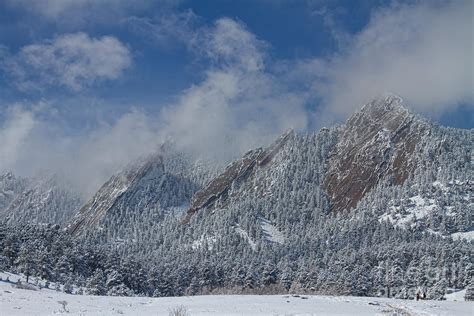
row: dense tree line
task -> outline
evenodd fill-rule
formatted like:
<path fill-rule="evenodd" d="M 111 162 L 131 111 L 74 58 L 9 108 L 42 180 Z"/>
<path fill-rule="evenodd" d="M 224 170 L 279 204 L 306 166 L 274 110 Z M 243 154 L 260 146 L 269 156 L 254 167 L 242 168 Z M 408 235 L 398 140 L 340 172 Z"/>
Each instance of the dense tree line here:
<path fill-rule="evenodd" d="M 193 249 L 189 247 L 176 247 L 172 252 L 159 247 L 157 252 L 140 255 L 136 253 L 129 255 L 132 247 L 123 245 L 107 246 L 101 245 L 90 236 L 79 242 L 73 240 L 56 226 L 28 226 L 16 227 L 4 224 L 0 225 L 1 265 L 2 269 L 65 284 L 83 288 L 91 295 L 133 295 L 166 296 L 218 293 L 276 293 L 297 292 L 354 295 L 378 295 L 410 298 L 421 287 L 426 288 L 429 298 L 441 298 L 447 287 L 458 288 L 467 287 L 474 273 L 472 244 L 443 238 L 431 234 L 411 232 L 377 222 L 359 221 L 354 225 L 341 224 L 341 220 L 335 218 L 327 227 L 341 232 L 328 240 L 329 235 L 319 234 L 307 240 L 305 244 L 296 243 L 290 247 L 279 245 L 259 245 L 258 251 L 252 250 L 238 235 L 230 233 L 228 237 L 216 239 L 212 247 Z"/>

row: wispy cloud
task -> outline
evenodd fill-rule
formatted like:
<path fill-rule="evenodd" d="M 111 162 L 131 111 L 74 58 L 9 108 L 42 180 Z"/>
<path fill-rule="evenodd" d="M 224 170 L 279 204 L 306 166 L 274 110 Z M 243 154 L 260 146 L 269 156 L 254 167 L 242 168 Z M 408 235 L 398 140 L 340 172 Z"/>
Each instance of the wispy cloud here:
<path fill-rule="evenodd" d="M 26 145 L 29 136 L 33 129 L 34 129 L 35 123 L 34 115 L 30 112 L 23 112 L 18 106 L 10 107 L 7 112 L 6 119 L 3 125 L 0 125 L 0 142 L 1 146 L 0 157 L 0 170 L 6 169 L 10 166 L 12 166 L 21 158 L 20 156 L 22 147 Z"/>
<path fill-rule="evenodd" d="M 441 3 L 436 2 L 396 5 L 374 11 L 368 25 L 355 35 L 336 53 L 328 58 L 318 58 L 308 61 L 296 61 L 300 74 L 313 82 L 313 91 L 320 99 L 322 106 L 319 110 L 322 121 L 345 117 L 375 95 L 386 92 L 391 92 L 401 95 L 416 111 L 432 116 L 451 110 L 461 103 L 474 104 L 473 63 L 473 21 L 472 17 L 473 7 L 472 1 L 453 1 Z"/>
<path fill-rule="evenodd" d="M 224 18 L 216 21 L 214 26 L 201 31 L 196 52 L 212 60 L 211 67 L 207 70 L 205 80 L 183 92 L 177 103 L 166 107 L 161 116 L 163 133 L 172 137 L 182 148 L 189 149 L 198 154 L 212 156 L 225 159 L 250 148 L 264 144 L 288 128 L 305 129 L 307 122 L 307 115 L 304 109 L 305 99 L 304 95 L 292 92 L 265 68 L 266 55 L 265 50 L 266 44 L 246 29 L 244 25 L 232 19 Z"/>
<path fill-rule="evenodd" d="M 58 172 L 75 184 L 86 195 L 91 193 L 119 168 L 139 156 L 157 149 L 158 145 L 167 140 L 172 140 L 178 149 L 202 157 L 224 162 L 251 148 L 263 145 L 288 128 L 304 129 L 307 123 L 304 96 L 292 92 L 265 68 L 265 44 L 248 31 L 244 25 L 231 19 L 219 19 L 213 26 L 200 31 L 200 49 L 195 52 L 203 58 L 210 58 L 212 62 L 206 72 L 204 80 L 184 91 L 175 102 L 166 106 L 155 116 L 146 114 L 139 110 L 132 110 L 110 123 L 101 123 L 94 129 L 79 136 L 68 136 L 57 128 L 60 118 L 47 106 L 16 105 L 14 111 L 0 125 L 0 139 L 9 138 L 10 146 L 1 148 L 9 158 L 0 160 L 0 171 L 11 170 L 23 174 L 32 174 L 40 170 L 48 170 Z"/>
<path fill-rule="evenodd" d="M 198 19 L 200 18 L 190 9 L 181 12 L 167 11 L 159 13 L 156 17 L 139 16 L 131 16 L 123 19 L 120 24 L 122 24 L 138 36 L 155 45 L 165 48 L 169 47 L 172 44 L 178 43 L 183 44 L 186 46 L 191 42 L 196 33 Z"/>
<path fill-rule="evenodd" d="M 55 39 L 25 46 L 15 55 L 6 57 L 3 67 L 12 77 L 16 86 L 23 90 L 40 89 L 50 86 L 63 86 L 76 91 L 88 86 L 92 86 L 99 81 L 116 79 L 120 77 L 124 70 L 132 64 L 132 58 L 129 49 L 115 37 L 105 36 L 98 38 L 92 38 L 84 33 L 74 33 L 59 36 Z"/>

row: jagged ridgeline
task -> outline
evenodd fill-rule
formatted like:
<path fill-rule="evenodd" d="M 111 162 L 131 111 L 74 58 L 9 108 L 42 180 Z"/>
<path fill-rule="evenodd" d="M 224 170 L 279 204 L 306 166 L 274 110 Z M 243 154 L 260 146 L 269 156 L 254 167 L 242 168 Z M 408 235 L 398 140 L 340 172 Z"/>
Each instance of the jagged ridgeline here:
<path fill-rule="evenodd" d="M 33 240 L 44 248 L 51 266 L 73 266 L 50 274 L 49 278 L 82 286 L 96 294 L 142 294 L 160 296 L 207 293 L 238 293 L 242 292 L 279 293 L 294 291 L 330 294 L 412 296 L 419 287 L 425 287 L 430 298 L 439 298 L 447 288 L 465 288 L 473 279 L 472 217 L 474 208 L 472 153 L 474 131 L 441 127 L 415 115 L 403 107 L 400 97 L 388 96 L 369 102 L 343 125 L 306 134 L 288 131 L 267 147 L 251 150 L 223 169 L 168 148 L 133 163 L 112 178 L 69 220 L 65 231 L 52 227 L 32 227 L 19 231 L 12 220 L 3 226 L 3 244 L 9 249 L 3 264 L 9 269 L 24 270 L 20 253 Z M 43 257 L 37 249 L 33 256 Z"/>

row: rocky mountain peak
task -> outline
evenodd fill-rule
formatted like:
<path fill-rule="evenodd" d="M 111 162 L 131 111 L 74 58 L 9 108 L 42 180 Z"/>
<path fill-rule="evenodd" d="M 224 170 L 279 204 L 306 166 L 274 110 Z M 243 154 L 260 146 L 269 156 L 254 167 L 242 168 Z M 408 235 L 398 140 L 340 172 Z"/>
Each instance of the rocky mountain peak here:
<path fill-rule="evenodd" d="M 396 132 L 398 128 L 405 126 L 410 121 L 416 117 L 404 106 L 400 97 L 392 95 L 385 96 L 377 98 L 363 106 L 361 110 L 352 115 L 347 121 L 344 128 L 344 133 L 343 137 L 352 140 L 354 140 L 366 137 L 371 137 L 373 133 L 378 133 L 379 131 L 386 130 L 390 132 Z"/>
<path fill-rule="evenodd" d="M 70 222 L 67 230 L 74 235 L 81 235 L 83 232 L 105 227 L 110 220 L 123 223 L 124 227 L 134 226 L 131 221 L 136 221 L 137 225 L 141 225 L 140 218 L 146 218 L 151 215 L 157 220 L 167 214 L 182 213 L 188 205 L 194 193 L 200 188 L 202 184 L 215 175 L 212 166 L 208 166 L 203 162 L 194 161 L 186 154 L 180 153 L 171 147 L 163 149 L 137 160 L 130 164 L 121 172 L 111 177 L 98 191 L 79 211 Z"/>
<path fill-rule="evenodd" d="M 365 104 L 358 112 L 354 114 L 354 116 L 362 113 L 369 114 L 375 116 L 382 113 L 387 112 L 401 111 L 408 112 L 407 108 L 403 104 L 403 99 L 397 95 L 391 94 L 386 94 L 375 98 L 371 101 Z"/>
<path fill-rule="evenodd" d="M 340 211 L 355 207 L 361 198 L 382 179 L 392 178 L 395 184 L 402 184 L 414 169 L 411 159 L 416 147 L 424 133 L 430 127 L 427 123 L 419 119 L 402 105 L 402 99 L 393 95 L 388 95 L 374 100 L 368 103 L 358 112 L 349 118 L 342 128 L 339 140 L 333 151 L 329 163 L 330 167 L 325 183 L 325 188 L 331 197 L 333 210 Z"/>

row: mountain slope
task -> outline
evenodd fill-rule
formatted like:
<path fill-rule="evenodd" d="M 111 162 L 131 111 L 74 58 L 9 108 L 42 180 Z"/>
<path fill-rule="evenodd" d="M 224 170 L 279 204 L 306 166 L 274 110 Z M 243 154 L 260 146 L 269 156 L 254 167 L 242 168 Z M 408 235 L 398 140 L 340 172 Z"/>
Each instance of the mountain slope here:
<path fill-rule="evenodd" d="M 79 211 L 72 220 L 67 229 L 75 236 L 105 226 L 112 227 L 121 234 L 135 224 L 141 225 L 146 223 L 138 223 L 142 217 L 153 216 L 155 221 L 159 221 L 159 218 L 168 213 L 181 212 L 187 207 L 192 196 L 198 189 L 203 181 L 209 177 L 207 168 L 203 168 L 200 162 L 193 163 L 184 155 L 173 153 L 169 150 L 154 154 L 143 158 L 127 166 L 124 171 L 111 177 L 99 190 Z"/>
<path fill-rule="evenodd" d="M 12 174 L 8 174 L 0 180 L 5 185 L 5 179 L 9 179 L 10 186 L 3 187 L 3 197 L 9 197 L 4 200 L 4 207 L 0 209 L 0 213 L 7 221 L 16 223 L 57 224 L 64 224 L 68 222 L 83 202 L 81 197 L 77 193 L 70 190 L 59 180 L 57 176 L 37 176 L 33 178 L 25 179 L 17 179 Z"/>
<path fill-rule="evenodd" d="M 83 201 L 81 197 L 75 193 L 65 188 L 54 179 L 50 178 L 45 180 L 42 179 L 34 180 L 14 199 L 4 211 L 8 220 L 20 223 L 39 223 L 64 224 L 70 220 L 70 219 L 77 210 Z"/>
<path fill-rule="evenodd" d="M 231 188 L 231 186 L 237 182 L 242 182 L 253 175 L 256 169 L 264 166 L 269 163 L 290 138 L 294 137 L 294 132 L 291 130 L 285 133 L 266 149 L 259 148 L 248 152 L 240 159 L 233 162 L 219 175 L 211 181 L 203 188 L 194 194 L 184 222 L 187 223 L 192 215 L 199 210 L 207 207 L 213 204 L 218 199 L 223 199 Z"/>

